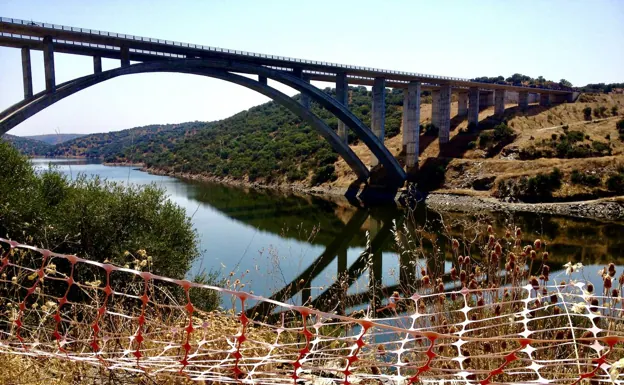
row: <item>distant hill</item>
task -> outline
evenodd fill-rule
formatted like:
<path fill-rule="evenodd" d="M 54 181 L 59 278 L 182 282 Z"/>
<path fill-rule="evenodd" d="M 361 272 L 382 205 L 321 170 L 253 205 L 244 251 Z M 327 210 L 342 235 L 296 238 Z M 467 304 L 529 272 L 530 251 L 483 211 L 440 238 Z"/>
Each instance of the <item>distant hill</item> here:
<path fill-rule="evenodd" d="M 8 134 L 2 135 L 2 139 L 10 143 L 22 153 L 26 155 L 32 156 L 45 154 L 48 151 L 53 148 L 53 146 L 44 142 L 38 140 L 30 139 L 25 137 L 21 137 Z"/>
<path fill-rule="evenodd" d="M 142 162 L 144 158 L 155 152 L 165 151 L 183 137 L 194 135 L 197 131 L 206 127 L 208 123 L 196 121 L 176 124 L 149 125 L 118 131 L 85 135 L 56 145 L 50 148 L 44 155 L 49 156 L 62 156 L 96 158 L 100 159 L 106 162 Z"/>
<path fill-rule="evenodd" d="M 45 135 L 40 135 L 24 136 L 23 138 L 31 139 L 41 141 L 50 145 L 54 145 L 68 141 L 85 135 L 83 134 L 49 134 Z"/>

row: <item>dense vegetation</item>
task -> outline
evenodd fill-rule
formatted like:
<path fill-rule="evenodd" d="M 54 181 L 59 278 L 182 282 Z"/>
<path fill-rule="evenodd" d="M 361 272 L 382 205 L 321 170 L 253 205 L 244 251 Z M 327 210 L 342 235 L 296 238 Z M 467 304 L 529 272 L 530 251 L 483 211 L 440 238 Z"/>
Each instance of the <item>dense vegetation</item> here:
<path fill-rule="evenodd" d="M 520 86 L 526 86 L 534 88 L 563 89 L 571 89 L 573 84 L 563 78 L 558 82 L 546 79 L 542 76 L 535 78 L 525 75 L 516 73 L 506 78 L 502 76 L 492 77 L 482 76 L 470 80 L 485 83 L 490 83 Z"/>
<path fill-rule="evenodd" d="M 184 277 L 192 262 L 199 255 L 196 234 L 184 210 L 167 199 L 164 191 L 153 186 L 141 187 L 129 187 L 97 179 L 88 179 L 83 175 L 72 181 L 67 180 L 62 174 L 52 169 L 44 172 L 36 172 L 28 160 L 6 143 L 0 143 L 0 168 L 3 178 L 0 188 L 0 235 L 63 253 L 72 253 L 102 262 L 107 260 L 120 265 L 133 262 L 136 256 L 145 252 L 153 257 L 151 270 L 157 273 L 179 278 Z"/>
<path fill-rule="evenodd" d="M 60 133 L 56 134 L 52 134 L 36 135 L 26 136 L 23 138 L 30 139 L 40 141 L 48 144 L 53 145 L 59 144 L 67 141 L 75 139 L 79 137 L 84 136 L 84 134 L 63 134 Z"/>
<path fill-rule="evenodd" d="M 23 137 L 15 136 L 8 134 L 4 134 L 1 139 L 11 144 L 23 154 L 31 156 L 44 154 L 48 152 L 52 147 L 52 146 L 44 142 Z"/>
<path fill-rule="evenodd" d="M 560 135 L 552 134 L 550 139 L 544 139 L 535 144 L 520 150 L 520 159 L 524 160 L 542 158 L 581 158 L 607 156 L 612 154 L 611 143 L 592 139 L 591 136 L 585 134 L 579 131 L 572 130 L 568 130 L 567 126 L 564 126 L 564 133 Z"/>

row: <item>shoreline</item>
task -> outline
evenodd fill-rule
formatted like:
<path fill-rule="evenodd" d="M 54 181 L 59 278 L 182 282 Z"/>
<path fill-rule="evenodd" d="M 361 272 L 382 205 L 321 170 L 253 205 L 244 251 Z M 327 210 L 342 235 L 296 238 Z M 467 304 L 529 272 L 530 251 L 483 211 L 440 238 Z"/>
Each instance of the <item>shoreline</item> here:
<path fill-rule="evenodd" d="M 527 203 L 505 202 L 492 197 L 479 197 L 447 192 L 429 192 L 422 201 L 430 208 L 436 211 L 475 213 L 485 211 L 501 213 L 529 213 L 564 216 L 607 221 L 624 221 L 624 196 L 597 199 L 584 201 L 562 202 Z M 222 184 L 235 187 L 285 192 L 315 196 L 334 201 L 338 200 L 349 201 L 345 196 L 347 188 L 336 188 L 310 187 L 289 184 L 269 185 L 237 179 L 215 177 L 201 174 L 177 173 L 160 169 L 146 168 L 143 164 L 140 170 L 151 174 L 168 176 L 184 180 Z M 396 203 L 410 199 L 403 192 L 397 195 Z"/>

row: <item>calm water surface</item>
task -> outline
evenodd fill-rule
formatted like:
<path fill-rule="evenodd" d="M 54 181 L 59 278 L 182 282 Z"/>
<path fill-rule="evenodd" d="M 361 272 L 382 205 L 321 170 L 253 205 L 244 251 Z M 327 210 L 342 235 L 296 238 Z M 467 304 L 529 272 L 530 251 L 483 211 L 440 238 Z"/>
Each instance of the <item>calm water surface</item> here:
<path fill-rule="evenodd" d="M 166 190 L 171 200 L 186 209 L 199 235 L 202 257 L 197 260 L 189 273 L 189 278 L 202 271 L 218 270 L 224 277 L 234 272 L 233 280 L 238 278 L 246 284 L 245 289 L 264 296 L 269 296 L 302 277 L 308 278 L 312 270 L 314 277 L 308 286 L 304 287 L 305 298 L 318 296 L 335 281 L 338 271 L 355 267 L 363 261 L 359 258 L 366 245 L 366 231 L 371 234 L 375 276 L 381 277 L 381 286 L 391 288 L 400 283 L 399 271 L 400 263 L 391 231 L 393 220 L 401 220 L 404 212 L 394 207 L 362 209 L 313 197 L 287 196 L 272 192 L 248 190 L 211 184 L 182 181 L 171 177 L 151 175 L 131 167 L 109 167 L 98 163 L 81 160 L 51 159 L 33 159 L 34 166 L 46 168 L 50 162 L 72 179 L 80 173 L 99 176 L 112 181 L 142 185 L 153 183 Z M 544 239 L 553 258 L 551 266 L 555 271 L 551 276 L 561 273 L 562 266 L 569 260 L 586 264 L 583 276 L 595 281 L 599 270 L 605 262 L 613 261 L 618 264 L 618 276 L 624 264 L 624 224 L 537 215 L 519 215 L 512 219 L 524 229 L 526 241 L 536 238 Z M 366 292 L 370 277 L 365 271 L 349 288 L 348 294 Z M 438 218 L 437 214 L 420 207 L 416 213 L 416 222 L 424 222 L 425 218 Z M 499 215 L 493 217 L 493 224 L 502 228 L 510 217 Z M 302 296 L 298 294 L 290 300 L 300 305 Z M 455 220 L 463 219 L 457 214 Z"/>

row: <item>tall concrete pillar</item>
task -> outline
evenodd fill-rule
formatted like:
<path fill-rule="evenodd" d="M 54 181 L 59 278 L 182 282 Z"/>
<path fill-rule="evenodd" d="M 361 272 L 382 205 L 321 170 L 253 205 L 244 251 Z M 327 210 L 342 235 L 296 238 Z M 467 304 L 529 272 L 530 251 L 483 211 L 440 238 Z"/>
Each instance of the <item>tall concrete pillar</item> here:
<path fill-rule="evenodd" d="M 129 48 L 127 47 L 121 47 L 121 65 L 122 67 L 126 67 L 130 65 L 129 52 Z"/>
<path fill-rule="evenodd" d="M 383 145 L 385 134 L 385 79 L 379 77 L 374 79 L 374 82 L 372 92 L 372 105 L 371 128 L 374 134 L 381 142 Z M 378 163 L 378 159 L 372 154 L 372 166 L 376 166 Z"/>
<path fill-rule="evenodd" d="M 495 91 L 495 113 L 496 115 L 500 115 L 504 114 L 505 108 L 505 90 L 503 90 L 499 89 Z"/>
<path fill-rule="evenodd" d="M 268 80 L 266 76 L 259 75 L 258 77 L 258 81 L 262 84 L 266 85 L 268 84 Z"/>
<path fill-rule="evenodd" d="M 55 92 L 56 87 L 55 80 L 54 52 L 54 48 L 52 38 L 53 37 L 47 36 L 43 38 L 43 50 L 44 62 L 45 74 L 46 92 Z"/>
<path fill-rule="evenodd" d="M 93 59 L 94 70 L 94 74 L 98 74 L 102 72 L 102 61 L 101 57 L 97 56 L 94 56 Z"/>
<path fill-rule="evenodd" d="M 336 99 L 341 103 L 346 106 L 348 106 L 348 85 L 346 73 L 337 73 L 336 76 Z M 348 143 L 348 137 L 347 128 L 344 122 L 339 120 L 338 125 L 337 133 L 340 138 L 346 143 Z"/>
<path fill-rule="evenodd" d="M 451 85 L 442 85 L 440 89 L 439 110 L 438 109 L 439 117 L 439 143 L 443 144 L 449 142 L 450 132 L 450 120 L 451 98 Z"/>
<path fill-rule="evenodd" d="M 468 101 L 469 97 L 467 92 L 460 92 L 458 95 L 458 116 L 463 116 L 467 115 L 468 111 Z"/>
<path fill-rule="evenodd" d="M 303 93 L 301 95 L 301 103 L 304 108 L 309 109 L 310 109 L 310 103 L 311 99 L 310 98 L 307 94 Z M 301 76 L 301 79 L 308 83 L 310 82 L 310 78 L 309 75 L 305 74 Z"/>
<path fill-rule="evenodd" d="M 410 82 L 407 91 L 407 103 L 404 107 L 403 115 L 406 116 L 404 127 L 404 138 L 407 138 L 406 149 L 406 169 L 408 171 L 418 165 L 419 150 L 420 122 L 420 104 L 421 82 Z"/>
<path fill-rule="evenodd" d="M 479 116 L 479 91 L 478 87 L 471 87 L 469 90 L 469 99 L 468 122 L 469 126 L 471 123 L 475 125 L 475 128 L 478 124 Z"/>
<path fill-rule="evenodd" d="M 440 124 L 440 116 L 439 112 L 440 104 L 440 90 L 433 90 L 432 93 L 432 113 L 431 122 L 434 127 L 439 128 Z"/>
<path fill-rule="evenodd" d="M 28 99 L 33 96 L 32 73 L 31 62 L 30 51 L 28 47 L 24 47 L 21 49 L 22 63 L 23 81 L 24 95 L 24 99 Z"/>
<path fill-rule="evenodd" d="M 402 147 L 403 151 L 406 151 L 407 141 L 407 119 L 408 97 L 408 90 L 404 88 L 403 97 L 402 122 L 401 126 L 402 142 Z"/>
<path fill-rule="evenodd" d="M 543 93 L 539 93 L 540 97 L 539 102 L 540 106 L 542 106 L 546 107 L 550 106 L 550 98 L 549 94 Z"/>
<path fill-rule="evenodd" d="M 522 110 L 528 108 L 529 100 L 529 95 L 528 91 L 520 91 L 518 94 L 518 104 L 520 109 Z"/>

